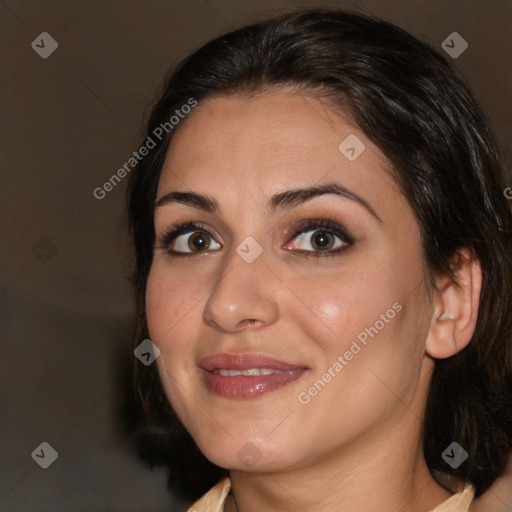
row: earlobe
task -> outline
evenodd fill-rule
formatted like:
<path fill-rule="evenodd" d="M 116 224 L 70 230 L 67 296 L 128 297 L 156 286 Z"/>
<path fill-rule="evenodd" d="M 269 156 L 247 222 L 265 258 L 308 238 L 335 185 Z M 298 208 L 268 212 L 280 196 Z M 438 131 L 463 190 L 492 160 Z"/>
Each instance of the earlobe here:
<path fill-rule="evenodd" d="M 448 358 L 465 348 L 469 343 L 474 333 L 477 320 L 482 280 L 480 261 L 472 251 L 466 248 L 462 248 L 457 251 L 452 268 L 455 276 L 455 283 L 448 275 L 439 276 L 436 280 L 437 289 L 435 295 L 433 312 L 430 329 L 426 341 L 426 351 L 431 357 L 439 359 Z"/>

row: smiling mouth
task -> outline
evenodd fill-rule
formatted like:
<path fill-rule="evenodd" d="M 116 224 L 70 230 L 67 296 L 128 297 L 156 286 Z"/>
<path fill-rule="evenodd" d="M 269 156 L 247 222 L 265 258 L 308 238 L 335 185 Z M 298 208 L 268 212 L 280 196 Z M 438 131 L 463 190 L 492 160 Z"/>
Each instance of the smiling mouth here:
<path fill-rule="evenodd" d="M 224 353 L 217 353 L 202 359 L 199 364 L 200 370 L 203 376 L 203 381 L 211 393 L 224 397 L 234 399 L 242 399 L 255 398 L 282 388 L 292 383 L 307 373 L 310 369 L 303 366 L 287 363 L 263 354 L 255 353 L 251 354 L 247 353 L 230 354 Z"/>

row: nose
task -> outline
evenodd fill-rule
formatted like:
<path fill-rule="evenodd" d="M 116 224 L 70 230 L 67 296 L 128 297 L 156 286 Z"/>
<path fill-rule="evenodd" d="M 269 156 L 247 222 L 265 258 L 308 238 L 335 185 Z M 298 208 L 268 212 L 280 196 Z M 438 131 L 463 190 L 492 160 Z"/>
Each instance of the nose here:
<path fill-rule="evenodd" d="M 203 318 L 208 325 L 220 331 L 233 333 L 250 328 L 256 329 L 273 324 L 278 318 L 279 310 L 276 296 L 278 281 L 266 266 L 264 252 L 253 263 L 247 263 L 233 250 L 220 269 L 219 275 L 204 307 Z"/>

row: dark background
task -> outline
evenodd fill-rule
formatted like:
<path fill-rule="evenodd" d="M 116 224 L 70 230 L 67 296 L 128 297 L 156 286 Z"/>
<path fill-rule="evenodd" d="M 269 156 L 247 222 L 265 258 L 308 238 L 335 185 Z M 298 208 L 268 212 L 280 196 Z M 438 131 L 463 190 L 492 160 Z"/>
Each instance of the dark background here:
<path fill-rule="evenodd" d="M 30 1 L 0 0 L 0 117 L 2 124 L 0 155 L 0 239 L 0 511 L 181 511 L 188 503 L 167 491 L 165 469 L 150 470 L 138 459 L 135 446 L 123 427 L 119 412 L 127 386 L 121 372 L 133 355 L 130 349 L 131 295 L 126 278 L 130 261 L 123 216 L 126 179 L 99 201 L 92 191 L 107 181 L 141 144 L 141 121 L 168 68 L 203 43 L 222 32 L 280 11 L 302 6 L 347 6 L 376 14 L 399 25 L 437 47 L 456 30 L 470 45 L 455 62 L 469 81 L 510 156 L 512 139 L 511 49 L 512 0 L 469 1 L 421 0 L 330 2 L 276 0 L 98 1 Z M 40 468 L 30 455 L 45 440 L 58 452 L 58 459 L 47 469 Z M 59 43 L 56 52 L 43 60 L 30 45 L 44 31 Z M 495 512 L 510 512 L 504 503 L 497 502 Z"/>

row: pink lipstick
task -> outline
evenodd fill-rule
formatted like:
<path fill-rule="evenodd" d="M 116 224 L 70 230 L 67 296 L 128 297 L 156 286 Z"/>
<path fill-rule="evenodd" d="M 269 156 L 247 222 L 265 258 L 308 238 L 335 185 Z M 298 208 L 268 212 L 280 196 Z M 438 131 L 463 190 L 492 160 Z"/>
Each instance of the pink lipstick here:
<path fill-rule="evenodd" d="M 265 355 L 242 353 L 237 354 L 217 353 L 202 359 L 199 364 L 207 386 L 214 393 L 228 398 L 243 399 L 257 397 L 283 387 L 297 380 L 307 372 L 308 368 L 303 366 L 287 363 Z"/>

